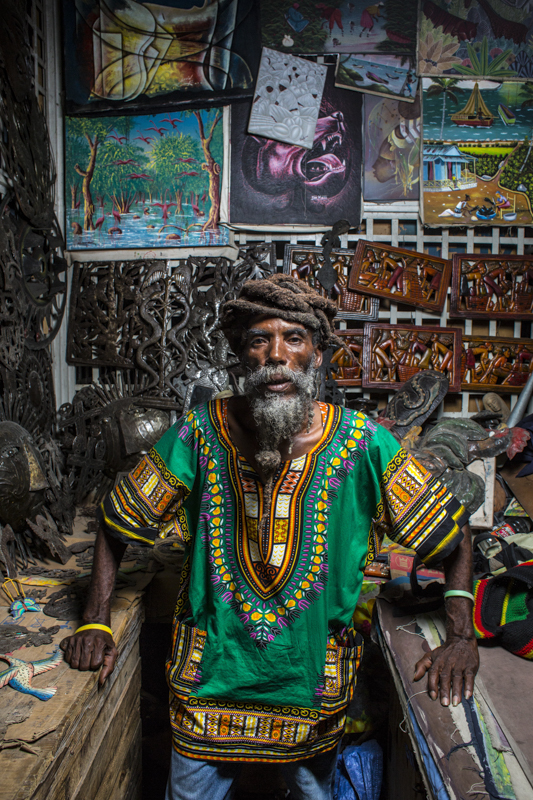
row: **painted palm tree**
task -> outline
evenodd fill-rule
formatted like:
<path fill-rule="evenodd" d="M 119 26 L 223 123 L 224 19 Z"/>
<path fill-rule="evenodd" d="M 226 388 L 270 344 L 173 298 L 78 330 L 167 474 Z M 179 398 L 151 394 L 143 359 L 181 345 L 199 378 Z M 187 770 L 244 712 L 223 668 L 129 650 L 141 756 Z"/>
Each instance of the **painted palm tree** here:
<path fill-rule="evenodd" d="M 435 97 L 442 95 L 443 102 L 440 138 L 444 139 L 444 130 L 446 106 L 446 101 L 449 100 L 457 105 L 458 101 L 457 95 L 463 91 L 462 89 L 457 86 L 459 79 L 453 78 L 446 78 L 438 77 L 432 79 L 432 82 L 427 91 L 428 96 Z"/>

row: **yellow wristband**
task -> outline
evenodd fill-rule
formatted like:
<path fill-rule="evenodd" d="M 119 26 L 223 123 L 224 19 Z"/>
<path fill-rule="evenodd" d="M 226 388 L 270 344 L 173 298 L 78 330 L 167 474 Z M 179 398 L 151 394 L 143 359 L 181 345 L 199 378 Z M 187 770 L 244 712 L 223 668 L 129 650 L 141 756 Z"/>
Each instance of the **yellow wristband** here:
<path fill-rule="evenodd" d="M 94 629 L 102 630 L 109 633 L 113 637 L 113 633 L 110 627 L 100 624 L 95 623 L 91 624 L 84 625 L 78 628 L 75 632 L 75 634 L 85 630 Z"/>

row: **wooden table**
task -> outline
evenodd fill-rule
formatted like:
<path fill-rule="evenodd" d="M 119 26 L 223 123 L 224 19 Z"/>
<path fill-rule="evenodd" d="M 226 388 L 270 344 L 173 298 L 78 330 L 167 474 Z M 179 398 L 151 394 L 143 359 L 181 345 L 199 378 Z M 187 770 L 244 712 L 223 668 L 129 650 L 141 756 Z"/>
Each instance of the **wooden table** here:
<path fill-rule="evenodd" d="M 378 599 L 377 606 L 379 641 L 390 669 L 404 718 L 394 722 L 391 738 L 394 744 L 397 725 L 408 732 L 425 787 L 430 798 L 458 800 L 488 797 L 483 778 L 483 759 L 473 746 L 464 746 L 472 739 L 468 721 L 469 710 L 462 704 L 455 709 L 442 707 L 439 702 L 432 701 L 425 691 L 427 681 L 413 682 L 414 665 L 428 647 L 438 646 L 444 633 L 443 618 L 438 614 L 395 616 L 394 605 Z M 498 774 L 499 790 L 502 797 L 519 800 L 531 800 L 533 796 L 533 715 L 531 711 L 531 687 L 533 683 L 533 664 L 498 647 L 480 646 L 480 668 L 476 681 L 474 696 L 475 712 L 481 723 L 486 758 Z M 396 800 L 417 796 L 401 787 L 398 775 L 388 776 L 391 783 L 390 798 Z M 398 754 L 392 753 L 392 762 L 399 763 Z"/>
<path fill-rule="evenodd" d="M 37 688 L 58 687 L 54 698 L 43 701 L 7 686 L 0 689 L 0 800 L 138 800 L 141 796 L 141 738 L 140 693 L 141 680 L 139 637 L 143 618 L 142 591 L 152 576 L 143 571 L 131 575 L 131 584 L 115 591 L 111 624 L 119 653 L 116 668 L 103 687 L 98 687 L 98 673 L 73 670 L 64 662 L 52 670 L 35 677 L 32 682 Z M 45 658 L 56 652 L 61 640 L 79 626 L 78 621 L 64 622 L 43 614 L 26 612 L 19 624 L 33 630 L 43 627 L 61 626 L 52 643 L 38 647 L 23 647 L 13 652 L 14 657 L 29 661 Z M 9 620 L 7 600 L 0 591 L 0 621 Z M 47 562 L 46 569 L 57 569 L 58 563 Z M 64 568 L 76 567 L 74 557 Z M 31 586 L 25 586 L 26 595 L 31 597 Z M 0 661 L 1 671 L 9 666 L 6 662 Z M 52 586 L 49 593 L 62 587 Z M 13 723 L 16 717 L 25 721 Z M 75 536 L 67 544 L 80 538 Z"/>

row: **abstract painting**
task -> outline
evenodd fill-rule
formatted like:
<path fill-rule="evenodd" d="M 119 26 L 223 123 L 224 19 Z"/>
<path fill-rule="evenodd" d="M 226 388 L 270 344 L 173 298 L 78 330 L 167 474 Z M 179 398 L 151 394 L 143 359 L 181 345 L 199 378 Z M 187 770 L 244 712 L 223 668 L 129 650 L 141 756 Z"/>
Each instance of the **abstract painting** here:
<path fill-rule="evenodd" d="M 533 78 L 533 15 L 530 2 L 513 2 L 498 0 L 426 0 L 422 3 L 419 40 L 419 74 L 424 75 L 436 75 L 511 80 L 521 80 Z"/>
<path fill-rule="evenodd" d="M 530 225 L 532 221 L 531 206 L 533 199 L 533 163 L 532 148 L 533 122 L 531 114 L 533 103 L 533 83 L 437 78 L 422 78 L 424 132 L 423 155 L 423 212 L 425 224 L 442 226 L 475 224 L 508 225 Z"/>
<path fill-rule="evenodd" d="M 349 277 L 348 286 L 352 290 L 426 309 L 440 314 L 444 306 L 451 275 L 451 261 L 409 249 L 393 247 L 389 245 L 359 239 Z"/>
<path fill-rule="evenodd" d="M 498 337 L 463 335 L 461 362 L 461 386 L 463 390 L 469 391 L 478 390 L 484 392 L 520 392 L 526 383 L 533 369 L 533 342 L 529 339 L 507 339 Z"/>
<path fill-rule="evenodd" d="M 116 113 L 127 108 L 143 110 L 149 105 L 203 107 L 235 97 L 251 96 L 259 59 L 259 8 L 255 0 L 210 0 L 204 3 L 192 3 L 188 0 L 160 0 L 158 4 L 129 0 L 63 0 L 66 104 L 67 113 L 105 111 Z"/>
<path fill-rule="evenodd" d="M 461 384 L 460 364 L 461 346 L 461 329 L 435 326 L 393 325 L 378 323 L 367 323 L 364 330 L 363 369 L 362 383 L 365 388 L 396 389 L 408 380 L 423 370 L 437 370 L 449 379 L 449 391 L 459 391 Z"/>
<path fill-rule="evenodd" d="M 336 78 L 335 83 L 337 87 L 403 100 L 414 104 L 418 86 L 418 78 L 410 59 L 388 55 L 379 56 L 370 54 L 340 54 L 337 60 Z"/>
<path fill-rule="evenodd" d="M 146 116 L 106 117 L 67 117 L 66 122 L 65 173 L 67 204 L 66 217 L 67 247 L 71 250 L 211 246 L 228 244 L 228 229 L 219 226 L 220 186 L 224 155 L 222 110 L 199 110 Z"/>
<path fill-rule="evenodd" d="M 287 0 L 262 0 L 262 42 L 264 46 L 295 53 L 379 53 L 407 55 L 414 57 L 416 48 L 417 14 L 418 3 L 401 0 L 380 0 L 372 4 L 365 0 L 333 0 L 327 3 L 317 3 L 312 0 L 301 0 L 297 3 Z"/>
<path fill-rule="evenodd" d="M 454 254 L 450 313 L 451 317 L 465 318 L 531 320 L 533 316 L 533 256 L 521 256 Z"/>
<path fill-rule="evenodd" d="M 371 321 L 379 319 L 379 300 L 354 292 L 347 287 L 348 275 L 354 251 L 345 249 L 331 250 L 330 259 L 338 277 L 336 282 L 332 288 L 329 296 L 338 306 L 338 318 Z M 285 245 L 284 263 L 283 268 L 285 273 L 305 282 L 320 293 L 326 296 L 325 290 L 315 276 L 324 264 L 323 250 L 319 247 L 296 245 Z"/>
<path fill-rule="evenodd" d="M 312 149 L 307 149 L 247 134 L 246 130 L 251 104 L 233 104 L 231 111 L 231 147 L 229 220 L 232 224 L 265 225 L 331 226 L 339 219 L 345 218 L 353 225 L 359 224 L 361 191 L 361 96 L 337 89 L 333 85 L 333 69 L 329 67 Z"/>
<path fill-rule="evenodd" d="M 420 189 L 420 152 L 422 139 L 419 95 L 414 103 L 370 96 L 364 97 L 364 155 L 363 194 L 364 200 L 369 202 L 418 200 Z"/>
<path fill-rule="evenodd" d="M 326 66 L 264 47 L 255 90 L 248 130 L 250 133 L 307 148 L 312 148 L 327 70 Z"/>

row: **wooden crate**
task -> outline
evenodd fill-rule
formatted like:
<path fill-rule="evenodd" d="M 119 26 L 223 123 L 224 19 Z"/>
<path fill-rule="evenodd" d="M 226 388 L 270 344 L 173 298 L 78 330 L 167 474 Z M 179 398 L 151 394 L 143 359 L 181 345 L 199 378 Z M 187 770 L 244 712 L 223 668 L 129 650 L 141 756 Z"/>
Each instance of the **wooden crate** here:
<path fill-rule="evenodd" d="M 131 605 L 112 614 L 112 625 L 119 650 L 119 657 L 114 671 L 103 688 L 98 686 L 98 673 L 74 671 L 65 663 L 39 680 L 39 685 L 57 685 L 57 695 L 49 701 L 43 702 L 6 688 L 1 691 L 0 704 L 9 704 L 10 710 L 27 707 L 27 703 L 33 703 L 30 717 L 23 724 L 9 726 L 5 740 L 16 737 L 30 742 L 37 755 L 17 749 L 7 749 L 0 752 L 0 771 L 3 777 L 0 797 L 4 800 L 141 800 L 141 740 L 140 695 L 141 675 L 139 649 L 139 637 L 142 620 L 142 607 L 138 597 Z M 17 655 L 28 660 L 35 658 L 36 654 L 28 655 L 26 651 L 17 651 Z M 62 638 L 70 632 L 64 629 L 57 638 Z"/>

